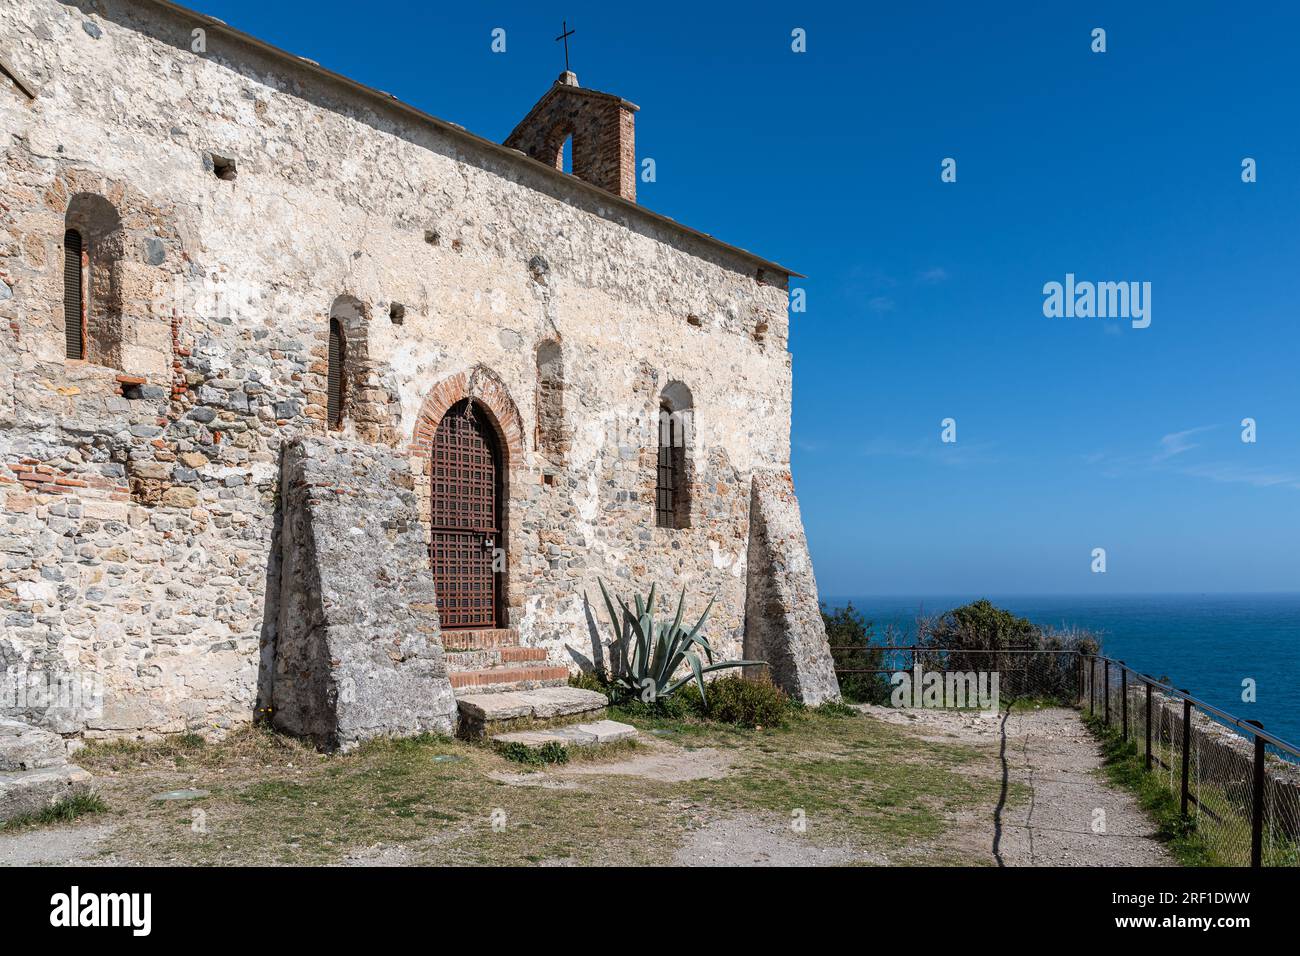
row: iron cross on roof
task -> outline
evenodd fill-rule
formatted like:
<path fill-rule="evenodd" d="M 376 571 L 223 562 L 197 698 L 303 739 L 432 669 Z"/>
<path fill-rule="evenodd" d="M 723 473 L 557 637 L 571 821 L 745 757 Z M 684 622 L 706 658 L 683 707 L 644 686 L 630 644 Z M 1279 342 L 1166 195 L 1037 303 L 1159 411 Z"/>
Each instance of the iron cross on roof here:
<path fill-rule="evenodd" d="M 575 34 L 576 30 L 571 30 L 567 28 L 567 21 L 562 21 L 562 34 L 554 39 L 558 42 L 563 40 L 565 52 L 565 71 L 570 72 L 569 60 L 568 37 Z"/>

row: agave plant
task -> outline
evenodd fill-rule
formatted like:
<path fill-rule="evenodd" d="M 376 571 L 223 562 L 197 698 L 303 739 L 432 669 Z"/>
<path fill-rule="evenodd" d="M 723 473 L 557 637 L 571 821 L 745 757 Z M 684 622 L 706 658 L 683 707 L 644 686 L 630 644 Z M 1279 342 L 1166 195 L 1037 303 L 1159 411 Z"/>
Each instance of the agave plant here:
<path fill-rule="evenodd" d="M 716 670 L 763 664 L 759 661 L 737 660 L 714 663 L 712 646 L 701 632 L 716 598 L 711 600 L 695 625 L 688 630 L 683 625 L 685 593 L 683 589 L 675 615 L 671 621 L 655 621 L 656 586 L 652 586 L 646 599 L 636 594 L 634 611 L 620 597 L 621 618 L 602 580 L 600 588 L 614 628 L 612 685 L 639 697 L 646 704 L 669 695 L 692 680 L 696 681 L 702 698 L 706 700 L 703 674 Z M 691 672 L 681 677 L 674 677 L 684 663 Z M 704 652 L 703 662 L 696 647 Z"/>

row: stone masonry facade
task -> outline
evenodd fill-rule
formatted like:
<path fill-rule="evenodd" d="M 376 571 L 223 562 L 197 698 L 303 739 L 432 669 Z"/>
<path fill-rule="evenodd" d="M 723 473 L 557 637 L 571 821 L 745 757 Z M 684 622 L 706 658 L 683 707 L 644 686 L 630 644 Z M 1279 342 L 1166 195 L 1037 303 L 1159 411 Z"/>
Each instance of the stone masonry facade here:
<path fill-rule="evenodd" d="M 542 114 L 573 112 L 575 176 L 507 145 L 492 143 L 183 9 L 155 0 L 8 0 L 0 9 L 0 55 L 20 81 L 0 74 L 0 601 L 0 715 L 91 738 L 236 727 L 270 706 L 279 632 L 277 530 L 283 519 L 282 457 L 288 443 L 325 438 L 401 457 L 420 522 L 430 519 L 430 439 L 444 413 L 466 397 L 488 419 L 502 451 L 503 622 L 551 665 L 575 667 L 592 654 L 582 598 L 603 579 L 619 592 L 685 588 L 696 613 L 716 593 L 710 633 L 720 653 L 737 658 L 745 642 L 752 476 L 788 473 L 792 376 L 787 344 L 789 271 L 636 207 L 631 105 L 615 97 L 552 87 Z M 655 526 L 657 419 L 667 400 L 690 411 L 685 450 L 689 512 L 676 528 Z M 68 230 L 85 237 L 84 358 L 68 358 Z M 345 340 L 338 428 L 327 420 L 331 320 Z M 576 168 L 586 122 L 605 130 L 616 130 L 599 148 L 599 172 Z M 511 134 L 550 149 L 556 127 Z"/>
<path fill-rule="evenodd" d="M 456 704 L 446 670 L 433 583 L 427 569 L 426 541 L 416 511 L 413 477 L 404 458 L 383 447 L 304 436 L 284 445 L 280 486 L 281 509 L 272 562 L 275 578 L 266 599 L 277 619 L 277 639 L 269 689 L 274 727 L 314 741 L 324 749 L 348 748 L 371 737 L 433 732 L 449 735 L 456 731 Z"/>

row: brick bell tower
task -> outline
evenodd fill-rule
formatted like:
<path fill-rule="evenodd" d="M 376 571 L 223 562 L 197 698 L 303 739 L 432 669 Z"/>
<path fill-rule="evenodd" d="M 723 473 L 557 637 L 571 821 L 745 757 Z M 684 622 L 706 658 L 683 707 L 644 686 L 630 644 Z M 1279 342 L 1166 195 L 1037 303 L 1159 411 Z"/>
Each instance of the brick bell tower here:
<path fill-rule="evenodd" d="M 507 138 L 503 144 L 562 171 L 564 143 L 572 136 L 572 171 L 575 176 L 632 202 L 636 200 L 636 164 L 634 136 L 636 105 L 616 95 L 580 87 L 575 73 L 566 69 Z"/>

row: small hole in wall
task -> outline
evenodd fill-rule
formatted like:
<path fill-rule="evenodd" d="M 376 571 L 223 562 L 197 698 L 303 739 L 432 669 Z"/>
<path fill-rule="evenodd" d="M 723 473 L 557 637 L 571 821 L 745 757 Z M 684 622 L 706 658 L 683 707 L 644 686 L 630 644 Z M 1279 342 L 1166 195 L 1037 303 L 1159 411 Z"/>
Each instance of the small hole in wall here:
<path fill-rule="evenodd" d="M 389 307 L 389 313 L 390 321 L 397 326 L 403 324 L 406 312 L 406 308 L 402 303 L 392 302 Z"/>
<path fill-rule="evenodd" d="M 556 478 L 554 474 L 548 473 L 542 475 L 542 483 L 547 486 L 554 486 Z"/>
<path fill-rule="evenodd" d="M 146 384 L 146 380 L 142 377 L 126 375 L 118 375 L 116 378 L 122 396 L 128 399 L 133 400 L 142 398 L 141 387 Z"/>
<path fill-rule="evenodd" d="M 702 319 L 697 315 L 692 313 L 687 315 L 687 323 L 694 327 L 702 327 Z"/>
<path fill-rule="evenodd" d="M 440 233 L 435 229 L 424 229 L 424 241 L 431 245 L 438 245 L 440 241 Z"/>
<path fill-rule="evenodd" d="M 765 341 L 768 329 L 768 324 L 764 321 L 758 321 L 755 326 L 753 336 L 756 343 L 763 344 Z"/>
<path fill-rule="evenodd" d="M 212 154 L 211 158 L 214 175 L 219 179 L 225 181 L 234 181 L 237 177 L 237 169 L 236 162 L 232 159 L 227 158 Z"/>

